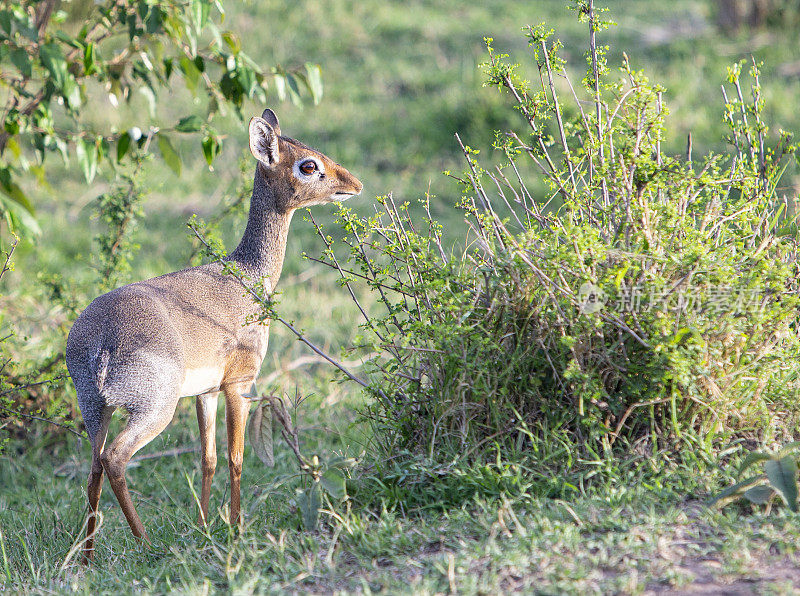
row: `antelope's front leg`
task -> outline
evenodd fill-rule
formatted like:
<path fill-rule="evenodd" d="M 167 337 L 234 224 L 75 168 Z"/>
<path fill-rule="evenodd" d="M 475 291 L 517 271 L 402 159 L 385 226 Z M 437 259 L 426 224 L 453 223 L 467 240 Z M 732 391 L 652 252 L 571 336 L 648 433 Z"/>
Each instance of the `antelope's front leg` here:
<path fill-rule="evenodd" d="M 199 523 L 203 526 L 207 524 L 209 519 L 209 507 L 211 487 L 217 462 L 216 445 L 216 421 L 218 397 L 218 392 L 197 396 L 196 407 L 200 436 L 202 456 L 202 481 L 200 501 Z"/>
<path fill-rule="evenodd" d="M 240 484 L 242 472 L 245 427 L 249 411 L 250 402 L 242 396 L 242 392 L 248 387 L 249 383 L 245 386 L 240 384 L 228 386 L 224 389 L 226 400 L 226 423 L 228 443 L 228 459 L 231 490 L 230 513 L 230 524 L 235 525 L 239 524 L 240 512 Z"/>

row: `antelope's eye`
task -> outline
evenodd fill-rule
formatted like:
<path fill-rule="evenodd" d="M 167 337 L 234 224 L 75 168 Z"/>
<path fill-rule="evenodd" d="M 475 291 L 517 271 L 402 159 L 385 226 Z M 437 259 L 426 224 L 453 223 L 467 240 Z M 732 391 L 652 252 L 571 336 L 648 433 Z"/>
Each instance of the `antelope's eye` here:
<path fill-rule="evenodd" d="M 306 160 L 299 165 L 299 171 L 305 175 L 310 175 L 314 173 L 317 169 L 316 163 L 312 160 Z"/>

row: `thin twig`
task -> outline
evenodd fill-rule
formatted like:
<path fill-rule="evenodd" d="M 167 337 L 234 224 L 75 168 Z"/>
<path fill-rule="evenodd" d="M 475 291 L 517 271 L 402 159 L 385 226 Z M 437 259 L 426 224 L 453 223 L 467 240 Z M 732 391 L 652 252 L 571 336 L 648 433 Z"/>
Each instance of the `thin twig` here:
<path fill-rule="evenodd" d="M 259 379 L 259 383 L 271 383 L 285 373 L 305 366 L 328 362 L 323 358 L 318 356 L 306 355 L 295 359 L 283 366 L 278 370 L 271 373 L 262 379 Z M 341 364 L 346 367 L 351 368 L 363 366 L 371 358 L 378 356 L 378 353 L 371 353 L 358 360 L 342 361 Z"/>
<path fill-rule="evenodd" d="M 377 328 L 372 318 L 367 313 L 361 304 L 352 287 L 350 281 L 342 268 L 334 252 L 331 244 L 309 210 L 309 218 L 318 234 L 323 241 L 328 252 L 328 257 L 332 262 L 334 267 L 339 273 L 353 301 L 361 313 L 366 322 L 378 338 L 384 342 L 388 341 L 380 332 Z"/>
<path fill-rule="evenodd" d="M 282 324 L 294 334 L 298 340 L 305 344 L 313 351 L 342 372 L 351 380 L 357 383 L 366 389 L 375 392 L 383 398 L 388 401 L 388 398 L 381 389 L 372 387 L 334 359 L 308 339 L 304 334 L 295 328 L 293 324 L 276 314 L 275 319 Z M 258 294 L 239 272 L 230 269 L 229 265 L 214 250 L 200 233 L 196 226 L 190 223 L 188 225 L 200 242 L 205 246 L 216 262 L 223 266 L 228 272 L 251 296 L 257 304 L 264 306 L 263 298 Z"/>
<path fill-rule="evenodd" d="M 3 410 L 14 416 L 20 416 L 28 419 L 40 421 L 56 426 L 68 431 L 82 439 L 88 439 L 88 435 L 74 430 L 70 427 L 52 420 L 34 415 L 8 408 L 4 406 L 0 405 L 0 410 Z"/>
<path fill-rule="evenodd" d="M 604 149 L 603 136 L 602 113 L 602 104 L 600 92 L 599 73 L 596 42 L 596 35 L 597 17 L 594 11 L 594 5 L 593 0 L 588 0 L 588 18 L 590 33 L 590 49 L 594 87 L 596 115 L 597 138 L 598 146 L 598 155 L 601 167 L 604 167 Z M 608 190 L 605 178 L 601 178 L 601 186 L 602 190 L 604 207 L 609 208 L 609 201 Z"/>

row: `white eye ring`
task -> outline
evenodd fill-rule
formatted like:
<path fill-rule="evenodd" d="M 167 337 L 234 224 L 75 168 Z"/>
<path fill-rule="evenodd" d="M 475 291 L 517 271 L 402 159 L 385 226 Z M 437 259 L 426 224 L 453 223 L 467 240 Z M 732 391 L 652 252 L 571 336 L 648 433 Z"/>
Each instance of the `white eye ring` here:
<path fill-rule="evenodd" d="M 315 174 L 324 175 L 325 171 L 324 166 L 320 160 L 314 157 L 306 156 L 296 161 L 293 166 L 293 174 L 299 179 L 304 182 L 310 181 L 315 175 Z M 309 161 L 314 163 L 315 169 L 312 173 L 308 174 L 302 172 L 300 168 L 301 164 L 304 164 Z"/>

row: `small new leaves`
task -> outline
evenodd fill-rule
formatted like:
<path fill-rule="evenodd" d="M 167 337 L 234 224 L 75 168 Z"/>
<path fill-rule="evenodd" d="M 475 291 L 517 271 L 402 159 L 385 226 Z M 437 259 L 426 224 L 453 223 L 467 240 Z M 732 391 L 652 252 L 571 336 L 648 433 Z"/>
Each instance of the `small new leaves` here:
<path fill-rule="evenodd" d="M 272 408 L 267 400 L 258 405 L 251 415 L 248 425 L 248 432 L 251 444 L 257 457 L 268 467 L 274 467 L 275 463 L 273 448 L 273 423 Z"/>
<path fill-rule="evenodd" d="M 666 153 L 663 90 L 624 60 L 620 78 L 609 75 L 605 50 L 595 34 L 605 26 L 591 0 L 575 3 L 588 26 L 588 69 L 584 90 L 570 83 L 570 94 L 558 83 L 557 43 L 544 26 L 527 30 L 541 75 L 525 82 L 517 65 L 486 39 L 485 85 L 502 88 L 524 118 L 520 131 L 509 131 L 495 141 L 507 160 L 500 168 L 489 167 L 475 150 L 461 143 L 467 168 L 457 179 L 469 228 L 458 232 L 469 248 L 446 253 L 433 226 L 413 218 L 389 197 L 379 200 L 386 212 L 356 222 L 340 211 L 341 241 L 351 252 L 345 264 L 331 248 L 331 236 L 317 228 L 326 249 L 319 260 L 337 270 L 344 284 L 366 284 L 381 309 L 364 315 L 363 336 L 356 342 L 379 355 L 371 359 L 371 389 L 377 395 L 369 414 L 387 456 L 404 450 L 450 466 L 468 453 L 469 461 L 519 456 L 519 442 L 508 438 L 508 429 L 531 423 L 560 431 L 539 430 L 529 436 L 534 444 L 565 444 L 568 453 L 618 453 L 619 446 L 651 436 L 654 443 L 684 448 L 686 438 L 700 435 L 709 449 L 730 437 L 793 424 L 798 337 L 796 330 L 797 274 L 796 221 L 782 213 L 775 191 L 789 139 L 770 155 L 760 118 L 760 85 L 754 80 L 752 102 L 738 99 L 730 118 L 748 121 L 753 129 L 743 145 L 740 131 L 736 155 L 712 155 L 692 162 Z M 791 508 L 796 505 L 796 473 L 783 453 L 768 469 L 726 492 L 760 503 L 779 492 Z M 611 297 L 602 310 L 590 318 L 580 307 L 580 288 L 590 279 Z M 756 398 L 744 378 L 771 380 Z M 763 410 L 776 414 L 767 422 Z"/>

